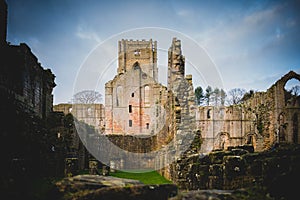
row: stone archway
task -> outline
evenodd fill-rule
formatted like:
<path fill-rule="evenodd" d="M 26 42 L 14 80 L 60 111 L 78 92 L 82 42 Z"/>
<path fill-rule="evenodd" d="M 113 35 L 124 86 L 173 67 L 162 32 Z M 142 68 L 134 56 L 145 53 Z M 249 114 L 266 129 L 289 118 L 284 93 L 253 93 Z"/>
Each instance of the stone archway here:
<path fill-rule="evenodd" d="M 299 100 L 299 98 L 297 98 L 297 95 L 293 95 L 291 92 L 286 90 L 286 86 L 288 83 L 289 82 L 293 80 L 299 81 L 299 87 L 300 85 L 300 75 L 294 72 L 295 71 L 291 71 L 288 73 L 275 83 L 275 84 L 277 88 L 277 96 L 281 98 L 282 98 L 283 102 L 281 103 L 284 103 L 276 106 L 295 106 Z M 297 84 L 298 86 L 298 83 Z"/>
<path fill-rule="evenodd" d="M 278 131 L 277 135 L 278 133 L 277 138 L 278 136 L 277 140 L 280 142 L 285 142 L 287 140 L 286 135 L 286 126 L 287 126 L 285 122 L 285 115 L 283 112 L 279 114 L 278 119 Z"/>
<path fill-rule="evenodd" d="M 213 149 L 218 149 L 223 150 L 227 149 L 228 146 L 230 146 L 230 137 L 229 133 L 225 132 L 221 132 L 217 134 L 214 146 L 215 148 Z"/>
<path fill-rule="evenodd" d="M 254 149 L 256 149 L 257 135 L 254 133 L 249 133 L 245 135 L 245 144 L 248 145 L 252 145 Z"/>
<path fill-rule="evenodd" d="M 295 107 L 299 106 L 300 98 L 300 81 L 298 79 L 294 78 L 291 78 L 293 79 L 289 79 L 285 84 L 284 89 L 284 94 L 285 106 L 290 107 Z"/>

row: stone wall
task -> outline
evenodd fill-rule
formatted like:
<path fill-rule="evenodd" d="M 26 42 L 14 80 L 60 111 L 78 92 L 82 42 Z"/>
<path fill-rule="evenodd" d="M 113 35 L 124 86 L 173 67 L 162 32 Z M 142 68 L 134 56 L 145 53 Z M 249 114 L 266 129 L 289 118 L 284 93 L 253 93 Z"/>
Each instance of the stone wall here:
<path fill-rule="evenodd" d="M 26 105 L 26 110 L 33 113 L 37 116 L 44 119 L 52 112 L 53 100 L 52 90 L 56 86 L 54 81 L 55 77 L 50 69 L 44 69 L 38 61 L 35 55 L 32 53 L 30 48 L 26 44 L 22 43 L 19 45 L 10 45 L 6 44 L 0 48 L 1 59 L 0 62 L 1 67 L 0 70 L 0 89 L 5 92 L 13 93 L 16 99 Z"/>
<path fill-rule="evenodd" d="M 256 117 L 255 113 L 251 110 L 246 108 L 241 105 L 234 105 L 232 106 L 222 106 L 216 107 L 212 106 L 198 107 L 196 114 L 197 127 L 200 131 L 203 142 L 201 145 L 201 153 L 208 153 L 213 150 L 220 149 L 227 149 L 228 146 L 237 146 L 247 144 L 252 144 L 257 151 L 262 150 L 263 146 L 262 147 L 263 140 L 262 136 L 258 132 L 256 124 Z"/>
<path fill-rule="evenodd" d="M 284 87 L 288 80 L 295 79 L 300 80 L 299 75 L 291 71 L 280 79 L 265 92 L 257 92 L 253 94 L 246 100 L 242 104 L 230 106 L 222 106 L 218 107 L 208 106 L 203 107 L 203 106 L 198 107 L 196 114 L 197 127 L 201 130 L 201 136 L 203 140 L 201 148 L 201 153 L 206 153 L 216 149 L 225 149 L 229 146 L 234 146 L 248 144 L 253 144 L 255 151 L 261 151 L 269 149 L 276 143 L 280 143 L 284 142 L 291 143 L 300 143 L 300 129 L 298 128 L 300 111 L 300 103 L 299 96 L 293 95 L 284 89 Z"/>
<path fill-rule="evenodd" d="M 66 115 L 70 113 L 71 114 L 75 117 L 76 117 L 78 121 L 81 121 L 87 124 L 92 126 L 100 133 L 104 132 L 105 126 L 105 118 L 104 105 L 102 104 L 59 104 L 53 106 L 53 110 L 58 112 L 62 112 Z"/>
<path fill-rule="evenodd" d="M 299 96 L 292 95 L 284 88 L 287 82 L 292 79 L 300 80 L 300 75 L 292 71 L 290 71 L 275 83 L 265 92 L 259 92 L 254 94 L 252 98 L 249 99 L 244 103 L 244 107 L 251 110 L 256 114 L 257 126 L 258 132 L 262 135 L 264 139 L 263 144 L 265 150 L 271 148 L 274 143 L 280 143 L 284 142 L 291 143 L 300 143 L 300 130 L 298 126 L 299 122 L 300 114 L 300 101 Z"/>
<path fill-rule="evenodd" d="M 299 169 L 300 158 L 299 153 L 299 145 L 283 145 L 271 150 L 258 153 L 254 153 L 250 146 L 229 147 L 229 150 L 223 151 L 214 151 L 205 156 L 197 154 L 189 156 L 183 159 L 177 160 L 171 167 L 175 169 L 173 175 L 176 184 L 182 189 L 194 190 L 203 189 L 218 189 L 231 190 L 240 188 L 251 187 L 255 185 L 266 186 L 270 187 L 274 182 L 284 177 L 288 177 L 292 174 L 297 173 Z"/>
<path fill-rule="evenodd" d="M 190 75 L 185 76 L 185 59 L 182 54 L 181 47 L 181 41 L 175 38 L 174 38 L 168 52 L 168 89 L 170 93 L 168 101 L 170 106 L 168 110 L 168 134 L 172 136 L 172 144 L 169 149 L 162 153 L 160 160 L 160 168 L 159 172 L 167 178 L 173 180 L 172 173 L 176 173 L 177 169 L 171 168 L 169 164 L 173 162 L 174 160 L 179 159 L 183 156 L 189 155 L 199 150 L 196 148 L 191 148 L 192 142 L 193 141 L 197 131 L 196 129 L 195 112 L 195 101 L 194 90 L 192 82 L 192 76 Z"/>

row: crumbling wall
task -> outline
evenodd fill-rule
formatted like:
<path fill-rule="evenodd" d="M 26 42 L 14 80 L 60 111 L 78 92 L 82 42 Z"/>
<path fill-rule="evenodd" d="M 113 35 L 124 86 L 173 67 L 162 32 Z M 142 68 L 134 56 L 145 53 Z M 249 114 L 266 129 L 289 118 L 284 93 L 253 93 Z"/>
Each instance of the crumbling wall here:
<path fill-rule="evenodd" d="M 173 146 L 164 153 L 162 153 L 160 161 L 162 169 L 159 172 L 167 178 L 172 180 L 176 182 L 177 179 L 173 175 L 177 169 L 173 169 L 169 164 L 173 161 L 194 153 L 199 150 L 195 144 L 191 147 L 193 141 L 197 132 L 196 128 L 195 117 L 195 99 L 194 90 L 192 82 L 192 75 L 185 75 L 185 59 L 182 54 L 181 47 L 181 41 L 175 38 L 174 38 L 168 52 L 168 89 L 170 94 L 168 99 L 170 107 L 168 111 L 169 118 L 168 125 L 169 123 L 168 132 L 174 133 L 172 142 Z"/>
<path fill-rule="evenodd" d="M 179 159 L 170 166 L 174 169 L 173 177 L 176 177 L 176 183 L 180 189 L 194 190 L 201 189 L 215 189 L 230 190 L 258 185 L 271 186 L 274 182 L 282 177 L 291 175 L 299 170 L 300 152 L 299 146 L 287 145 L 282 145 L 272 150 L 259 153 L 253 152 L 253 147 L 249 146 L 230 147 L 227 151 L 214 151 L 205 156 L 197 154 L 189 156 L 183 159 Z"/>
<path fill-rule="evenodd" d="M 201 148 L 201 153 L 207 153 L 213 150 L 222 149 L 227 149 L 228 146 L 235 146 L 247 144 L 252 144 L 256 150 L 260 148 L 259 144 L 262 139 L 257 130 L 256 123 L 256 117 L 255 113 L 251 110 L 246 108 L 241 105 L 234 105 L 232 106 L 224 106 L 216 107 L 212 106 L 198 107 L 196 114 L 197 129 L 200 130 L 203 141 Z"/>
<path fill-rule="evenodd" d="M 276 143 L 300 143 L 300 129 L 298 129 L 300 110 L 299 96 L 294 96 L 284 89 L 285 86 L 288 81 L 294 78 L 295 79 L 300 80 L 300 75 L 292 71 L 290 71 L 275 83 L 265 92 L 258 92 L 254 94 L 252 98 L 248 99 L 243 106 L 248 109 L 252 110 L 256 115 L 256 124 L 258 131 L 262 136 L 264 138 L 263 143 L 263 150 L 269 149 Z"/>
<path fill-rule="evenodd" d="M 198 107 L 196 114 L 197 128 L 201 130 L 201 136 L 203 140 L 201 148 L 201 153 L 207 153 L 213 150 L 220 149 L 225 149 L 229 146 L 234 146 L 248 144 L 253 144 L 255 151 L 261 151 L 269 149 L 277 143 L 287 142 L 288 143 L 300 143 L 300 133 L 298 128 L 300 111 L 300 103 L 299 96 L 293 95 L 284 89 L 284 87 L 288 80 L 293 79 L 293 78 L 299 80 L 299 75 L 291 71 L 280 79 L 265 92 L 255 92 L 249 99 L 245 100 L 242 104 L 230 106 L 224 106 L 216 107 L 212 106 Z"/>
<path fill-rule="evenodd" d="M 105 118 L 104 109 L 104 105 L 102 104 L 59 104 L 53 106 L 53 110 L 58 112 L 62 112 L 66 115 L 70 113 L 71 114 L 79 121 L 83 121 L 85 123 L 94 127 L 99 133 L 103 133 L 105 126 L 104 128 L 105 123 L 104 122 Z"/>

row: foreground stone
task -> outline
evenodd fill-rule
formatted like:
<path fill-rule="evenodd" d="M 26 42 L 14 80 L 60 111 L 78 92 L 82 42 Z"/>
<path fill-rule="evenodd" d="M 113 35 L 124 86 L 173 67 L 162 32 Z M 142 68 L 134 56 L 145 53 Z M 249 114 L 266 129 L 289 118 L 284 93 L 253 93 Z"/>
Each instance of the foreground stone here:
<path fill-rule="evenodd" d="M 74 200 L 98 200 L 107 199 L 111 200 L 115 199 L 134 200 L 142 199 L 148 200 L 152 199 L 159 200 L 166 200 L 169 198 L 177 195 L 177 189 L 176 185 L 172 184 L 152 185 L 145 185 L 139 181 L 135 180 L 112 177 L 108 176 L 90 175 L 77 175 L 79 176 L 69 177 L 64 179 L 56 183 L 59 195 L 58 195 L 60 199 L 67 200 L 71 199 Z"/>
<path fill-rule="evenodd" d="M 184 191 L 179 194 L 175 197 L 169 198 L 169 200 L 243 200 L 256 199 L 271 200 L 275 200 L 276 198 L 271 197 L 269 193 L 263 188 L 262 188 L 252 187 L 254 188 L 250 188 L 235 190 L 200 190 Z"/>

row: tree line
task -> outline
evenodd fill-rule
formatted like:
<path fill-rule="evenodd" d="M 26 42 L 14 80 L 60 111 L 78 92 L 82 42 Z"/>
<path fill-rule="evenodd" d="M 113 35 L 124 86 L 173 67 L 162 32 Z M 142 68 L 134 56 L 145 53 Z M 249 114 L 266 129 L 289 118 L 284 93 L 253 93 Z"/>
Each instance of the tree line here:
<path fill-rule="evenodd" d="M 211 86 L 207 86 L 207 87 L 204 91 L 201 86 L 198 86 L 195 90 L 195 100 L 197 105 L 208 106 L 217 106 L 230 105 L 234 105 L 239 104 L 248 99 L 254 94 L 253 90 L 246 92 L 246 90 L 241 88 L 235 88 L 230 90 L 226 93 L 224 90 L 217 87 L 213 89 Z"/>
<path fill-rule="evenodd" d="M 254 90 L 249 90 L 248 93 L 245 89 L 239 88 L 234 88 L 230 90 L 226 93 L 224 90 L 217 87 L 213 89 L 211 86 L 207 86 L 207 87 L 204 91 L 201 86 L 197 86 L 195 90 L 195 100 L 197 105 L 206 106 L 217 106 L 232 105 L 236 105 L 242 103 L 250 98 L 254 95 Z M 285 91 L 288 93 L 292 96 L 299 98 L 300 92 L 300 85 L 296 85 L 291 88 Z"/>

